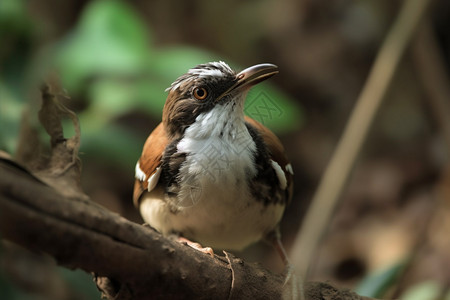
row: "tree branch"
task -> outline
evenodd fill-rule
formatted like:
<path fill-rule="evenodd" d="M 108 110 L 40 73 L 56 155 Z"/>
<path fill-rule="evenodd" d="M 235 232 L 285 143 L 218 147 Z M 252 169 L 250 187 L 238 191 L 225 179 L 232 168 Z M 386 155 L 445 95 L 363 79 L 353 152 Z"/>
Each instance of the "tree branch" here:
<path fill-rule="evenodd" d="M 3 237 L 34 251 L 43 252 L 55 258 L 58 264 L 70 268 L 80 268 L 97 276 L 97 283 L 109 299 L 140 299 L 169 297 L 179 299 L 204 299 L 208 298 L 223 299 L 279 299 L 283 297 L 283 278 L 255 265 L 247 263 L 227 253 L 228 260 L 220 256 L 211 257 L 180 243 L 165 238 L 150 228 L 133 223 L 83 198 L 65 197 L 32 175 L 27 170 L 7 159 L 0 158 L 0 231 Z M 323 299 L 322 295 L 337 294 L 343 299 L 364 299 L 351 292 L 339 290 L 327 284 L 311 283 L 306 288 L 307 299 Z M 232 268 L 235 280 L 231 292 Z"/>
<path fill-rule="evenodd" d="M 39 119 L 51 138 L 51 152 L 49 156 L 37 157 L 26 163 L 34 169 L 29 170 L 13 161 L 0 151 L 0 234 L 5 238 L 33 251 L 45 253 L 56 259 L 57 263 L 68 268 L 79 268 L 94 274 L 97 285 L 108 299 L 120 300 L 131 299 L 157 299 L 161 298 L 184 299 L 292 299 L 298 289 L 294 275 L 285 286 L 283 276 L 274 274 L 256 265 L 247 263 L 229 253 L 225 253 L 225 257 L 206 255 L 190 247 L 164 237 L 152 229 L 129 221 L 92 202 L 81 190 L 80 182 L 81 164 L 77 154 L 80 140 L 79 122 L 75 115 L 61 104 L 46 85 L 42 91 L 43 104 L 39 114 Z M 327 284 L 312 284 L 306 285 L 306 299 L 364 299 L 349 291 L 341 291 Z M 75 128 L 75 136 L 68 139 L 64 138 L 61 125 L 61 118 L 69 116 Z M 37 139 L 32 136 L 23 136 L 21 148 L 26 151 L 26 141 Z"/>
<path fill-rule="evenodd" d="M 59 264 L 71 268 L 80 268 L 88 272 L 92 272 L 101 277 L 107 277 L 120 284 L 118 290 L 128 289 L 135 300 L 145 298 L 149 295 L 175 296 L 179 298 L 208 298 L 214 295 L 218 298 L 227 299 L 230 292 L 231 272 L 227 262 L 217 257 L 213 258 L 181 244 L 164 238 L 151 229 L 131 222 L 98 206 L 91 202 L 80 199 L 68 199 L 10 162 L 1 159 L 0 164 L 0 230 L 4 237 L 27 248 L 46 253 L 55 258 Z M 245 276 L 247 285 L 259 288 L 251 290 L 257 298 L 280 298 L 282 278 L 233 258 L 232 263 L 239 265 L 233 272 L 246 272 L 251 276 Z M 248 288 L 240 284 L 235 284 L 233 294 L 245 295 Z"/>

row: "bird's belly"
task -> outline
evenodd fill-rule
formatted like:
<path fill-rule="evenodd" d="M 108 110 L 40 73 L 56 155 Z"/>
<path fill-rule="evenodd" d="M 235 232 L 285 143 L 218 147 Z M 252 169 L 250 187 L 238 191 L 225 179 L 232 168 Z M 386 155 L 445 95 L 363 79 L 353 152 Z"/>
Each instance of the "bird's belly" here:
<path fill-rule="evenodd" d="M 225 133 L 223 138 L 214 137 L 201 141 L 192 138 L 186 137 L 176 146 L 180 152 L 187 153 L 186 160 L 181 166 L 179 172 L 179 181 L 170 192 L 176 196 L 169 199 L 163 194 L 162 189 L 148 193 L 143 199 L 141 206 L 141 213 L 145 221 L 164 234 L 172 232 L 178 232 L 188 238 L 210 247 L 223 249 L 238 250 L 258 240 L 275 228 L 282 216 L 285 206 L 281 204 L 266 204 L 260 199 L 255 199 L 249 189 L 248 179 L 256 175 L 253 157 L 255 149 L 255 145 L 248 132 L 244 127 L 232 135 Z"/>
<path fill-rule="evenodd" d="M 226 188 L 215 185 L 203 187 L 201 192 L 193 202 L 189 194 L 185 200 L 191 205 L 181 207 L 176 211 L 171 210 L 167 202 L 150 197 L 144 197 L 141 206 L 141 212 L 146 222 L 164 234 L 177 232 L 188 238 L 198 242 L 205 246 L 222 249 L 239 250 L 259 240 L 276 227 L 282 216 L 284 209 L 284 205 L 278 204 L 266 204 L 253 198 L 249 192 L 238 187 L 232 188 Z"/>
<path fill-rule="evenodd" d="M 174 230 L 180 232 L 185 236 L 208 246 L 215 248 L 235 250 L 239 250 L 259 240 L 276 226 L 280 220 L 284 210 L 284 206 L 280 205 L 267 205 L 253 198 L 245 193 L 241 193 L 235 190 L 217 190 L 206 193 L 200 200 L 198 204 L 185 209 L 180 214 L 180 216 L 173 216 Z"/>

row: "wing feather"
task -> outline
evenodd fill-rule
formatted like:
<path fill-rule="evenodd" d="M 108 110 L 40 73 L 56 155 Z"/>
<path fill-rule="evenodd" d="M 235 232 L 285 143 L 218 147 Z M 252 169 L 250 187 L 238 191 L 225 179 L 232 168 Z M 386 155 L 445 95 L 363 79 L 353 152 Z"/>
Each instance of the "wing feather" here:
<path fill-rule="evenodd" d="M 285 187 L 288 193 L 288 203 L 292 197 L 293 175 L 292 167 L 285 153 L 284 147 L 278 137 L 267 128 L 263 125 L 257 121 L 245 115 L 245 121 L 258 131 L 262 138 L 270 154 L 271 159 L 280 166 L 283 172 L 286 179 L 286 183 Z M 280 180 L 280 184 L 284 186 L 283 180 Z M 276 175 L 280 176 L 279 171 Z M 276 173 L 277 171 L 276 167 L 275 169 Z"/>
<path fill-rule="evenodd" d="M 135 182 L 133 196 L 133 201 L 136 206 L 138 206 L 140 198 L 144 191 L 148 190 L 150 181 L 151 186 L 149 187 L 152 189 L 156 186 L 159 178 L 159 174 L 158 170 L 160 170 L 161 161 L 164 151 L 167 146 L 169 141 L 164 128 L 163 123 L 160 123 L 149 136 L 144 145 L 142 154 L 136 165 Z"/>

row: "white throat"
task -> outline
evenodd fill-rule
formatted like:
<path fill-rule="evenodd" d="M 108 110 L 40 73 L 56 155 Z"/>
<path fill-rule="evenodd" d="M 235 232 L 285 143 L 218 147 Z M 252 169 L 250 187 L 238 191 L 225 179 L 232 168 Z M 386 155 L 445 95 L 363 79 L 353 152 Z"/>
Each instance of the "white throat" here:
<path fill-rule="evenodd" d="M 244 187 L 248 177 L 256 176 L 256 169 L 254 161 L 254 154 L 256 150 L 256 146 L 245 124 L 243 110 L 237 103 L 243 103 L 243 101 L 231 101 L 223 105 L 218 105 L 208 112 L 199 115 L 191 126 L 186 129 L 183 139 L 178 143 L 177 152 L 186 153 L 186 160 L 180 169 L 180 175 L 185 187 L 203 190 L 213 188 L 218 192 L 221 187 L 233 188 L 237 191 Z M 192 197 L 192 190 L 179 192 L 179 201 L 196 201 Z"/>
<path fill-rule="evenodd" d="M 177 146 L 177 152 L 186 154 L 185 160 L 180 167 L 179 172 L 178 184 L 170 187 L 168 192 L 177 197 L 165 198 L 165 191 L 161 189 L 156 189 L 149 192 L 142 202 L 140 208 L 146 222 L 165 234 L 172 232 L 180 232 L 186 237 L 200 242 L 206 245 L 223 249 L 235 249 L 239 250 L 252 243 L 259 240 L 279 222 L 284 210 L 284 204 L 267 205 L 255 198 L 248 184 L 248 180 L 256 176 L 257 171 L 254 159 L 256 151 L 256 146 L 245 124 L 243 109 L 232 102 L 222 105 L 218 105 L 211 110 L 198 116 L 193 124 L 186 129 L 184 136 Z"/>

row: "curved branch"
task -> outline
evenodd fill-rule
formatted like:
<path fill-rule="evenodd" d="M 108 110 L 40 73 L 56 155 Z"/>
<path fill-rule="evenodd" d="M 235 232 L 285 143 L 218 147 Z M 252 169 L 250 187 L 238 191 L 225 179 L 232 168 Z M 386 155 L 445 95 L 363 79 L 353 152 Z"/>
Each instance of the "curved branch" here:
<path fill-rule="evenodd" d="M 125 286 L 132 294 L 134 299 L 143 298 L 149 295 L 175 296 L 179 298 L 208 298 L 214 295 L 218 298 L 226 299 L 230 293 L 231 273 L 227 262 L 217 257 L 213 258 L 179 243 L 163 238 L 156 232 L 151 229 L 131 222 L 91 202 L 80 199 L 68 199 L 10 162 L 1 159 L 0 164 L 0 230 L 4 237 L 33 250 L 47 253 L 56 259 L 59 264 L 71 268 L 80 268 L 88 272 L 93 272 L 98 276 L 110 278 L 120 283 L 121 289 Z M 232 259 L 240 266 L 239 271 L 252 275 L 245 277 L 247 285 L 255 287 L 252 291 L 254 297 L 275 299 L 280 297 L 282 280 L 280 277 L 236 259 Z M 247 287 L 243 285 L 234 285 L 234 294 L 245 295 Z"/>
<path fill-rule="evenodd" d="M 97 285 L 108 299 L 120 300 L 131 299 L 267 299 L 291 299 L 298 288 L 296 280 L 291 280 L 284 286 L 284 278 L 226 253 L 225 257 L 206 255 L 190 247 L 165 238 L 151 228 L 138 225 L 94 203 L 81 191 L 80 182 L 81 163 L 77 155 L 79 144 L 80 132 L 76 130 L 75 138 L 65 139 L 60 125 L 61 117 L 69 114 L 75 127 L 79 126 L 78 121 L 68 109 L 61 105 L 47 85 L 42 91 L 43 106 L 39 114 L 40 120 L 51 137 L 51 154 L 48 160 L 38 157 L 27 165 L 34 166 L 34 175 L 22 166 L 12 161 L 0 151 L 0 233 L 3 237 L 34 251 L 47 253 L 61 265 L 70 268 L 79 268 L 94 274 Z M 311 284 L 306 287 L 306 298 L 312 300 L 328 298 L 351 299 L 363 299 L 354 293 L 339 290 L 327 284 Z M 22 138 L 25 142 L 31 138 Z"/>
<path fill-rule="evenodd" d="M 227 253 L 227 258 L 217 256 L 213 258 L 187 246 L 163 237 L 154 230 L 129 221 L 84 198 L 66 197 L 33 176 L 22 167 L 8 160 L 0 158 L 0 232 L 3 237 L 34 251 L 43 252 L 55 258 L 58 264 L 70 268 L 79 268 L 95 274 L 97 283 L 108 299 L 146 299 L 150 298 L 201 299 L 279 299 L 285 297 L 283 287 L 283 278 L 256 265 L 250 264 Z M 306 298 L 315 300 L 331 294 L 338 296 L 342 299 L 366 299 L 348 291 L 341 291 L 327 284 L 321 283 L 311 283 L 306 286 Z M 235 280 L 231 291 L 232 273 Z"/>

